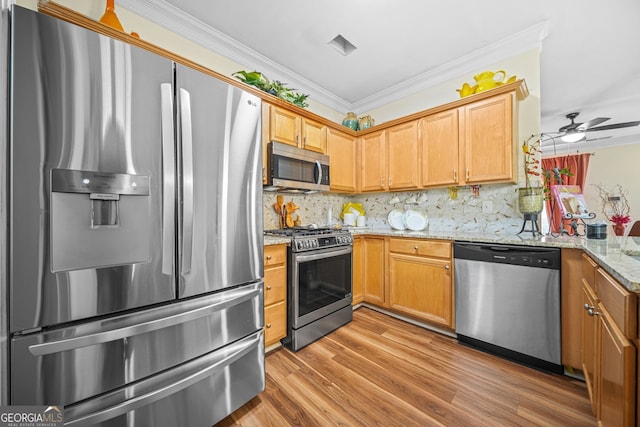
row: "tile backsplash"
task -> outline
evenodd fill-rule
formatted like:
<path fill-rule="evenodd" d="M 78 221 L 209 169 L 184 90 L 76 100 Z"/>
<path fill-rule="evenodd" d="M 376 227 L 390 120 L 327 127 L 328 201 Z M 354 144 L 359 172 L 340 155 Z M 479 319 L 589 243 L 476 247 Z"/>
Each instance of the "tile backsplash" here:
<path fill-rule="evenodd" d="M 361 203 L 366 212 L 368 227 L 373 228 L 390 228 L 386 218 L 392 209 L 402 210 L 409 209 L 416 210 L 428 216 L 430 230 L 483 232 L 484 233 L 518 233 L 522 227 L 523 217 L 518 208 L 517 185 L 485 185 L 480 187 L 479 195 L 473 195 L 471 187 L 459 187 L 456 200 L 452 199 L 447 188 L 408 192 L 380 193 L 349 195 L 344 195 L 325 193 L 308 195 L 296 194 L 283 194 L 285 203 L 292 200 L 301 208 L 294 214 L 299 214 L 303 225 L 314 223 L 320 226 L 329 224 L 329 213 L 331 213 L 330 224 L 341 223 L 340 216 L 344 203 L 351 202 Z M 273 206 L 276 202 L 276 193 L 263 191 L 264 219 L 264 229 L 278 228 L 278 218 Z M 418 203 L 406 203 L 415 201 Z"/>

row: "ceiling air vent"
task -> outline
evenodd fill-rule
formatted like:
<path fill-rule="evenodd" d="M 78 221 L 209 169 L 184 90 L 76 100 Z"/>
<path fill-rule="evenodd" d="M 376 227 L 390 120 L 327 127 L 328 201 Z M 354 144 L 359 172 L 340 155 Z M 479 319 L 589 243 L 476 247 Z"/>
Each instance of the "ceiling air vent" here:
<path fill-rule="evenodd" d="M 331 40 L 328 44 L 335 48 L 338 51 L 345 56 L 351 53 L 358 48 L 341 35 L 337 35 L 336 37 Z"/>

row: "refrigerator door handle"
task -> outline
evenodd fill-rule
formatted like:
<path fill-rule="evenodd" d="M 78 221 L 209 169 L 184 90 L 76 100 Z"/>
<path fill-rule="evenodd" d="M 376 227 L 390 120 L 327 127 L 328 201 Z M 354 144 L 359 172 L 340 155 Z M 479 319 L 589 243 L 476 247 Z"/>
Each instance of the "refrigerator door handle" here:
<path fill-rule="evenodd" d="M 172 85 L 168 83 L 162 83 L 161 88 L 162 152 L 163 189 L 162 246 L 162 274 L 172 274 L 173 270 L 175 231 L 175 180 L 174 119 Z"/>
<path fill-rule="evenodd" d="M 230 345 L 221 352 L 215 352 L 176 368 L 177 372 L 169 371 L 130 387 L 132 397 L 124 401 L 116 402 L 110 406 L 97 408 L 88 414 L 84 411 L 81 404 L 70 411 L 70 420 L 64 425 L 91 425 L 100 423 L 114 418 L 136 409 L 147 406 L 164 398 L 173 395 L 206 378 L 220 373 L 235 362 L 251 352 L 258 346 L 263 345 L 263 332 L 261 331 Z M 158 382 L 161 386 L 146 387 L 147 382 Z M 142 394 L 135 396 L 136 389 L 143 390 Z M 104 402 L 110 402 L 109 394 L 105 397 Z M 88 401 L 87 405 L 95 405 L 96 401 Z M 74 417 L 74 409 L 79 417 Z M 172 376 L 179 379 L 171 381 Z"/>
<path fill-rule="evenodd" d="M 218 312 L 253 298 L 263 290 L 260 285 L 247 288 L 241 288 L 226 292 L 210 304 L 183 312 L 131 325 L 100 332 L 77 336 L 28 346 L 29 352 L 35 356 L 44 356 L 83 347 L 92 346 L 124 338 L 128 338 L 184 323 Z"/>
<path fill-rule="evenodd" d="M 180 88 L 180 105 L 182 154 L 183 186 L 183 206 L 182 251 L 182 274 L 187 273 L 191 271 L 193 234 L 194 210 L 193 157 L 193 142 L 192 133 L 191 110 L 190 94 L 187 90 Z"/>

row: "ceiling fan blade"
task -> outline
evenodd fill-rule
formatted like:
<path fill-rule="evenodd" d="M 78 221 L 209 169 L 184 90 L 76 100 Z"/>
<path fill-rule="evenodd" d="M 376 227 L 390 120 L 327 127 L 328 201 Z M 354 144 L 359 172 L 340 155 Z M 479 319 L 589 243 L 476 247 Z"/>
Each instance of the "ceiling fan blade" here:
<path fill-rule="evenodd" d="M 616 129 L 636 126 L 640 125 L 640 121 L 635 121 L 633 122 L 627 122 L 614 124 L 595 127 L 590 128 L 584 130 L 588 132 L 594 131 L 611 130 Z"/>
<path fill-rule="evenodd" d="M 610 120 L 610 118 L 599 117 L 588 121 L 583 123 L 577 127 L 580 130 L 585 130 L 593 127 L 599 124 L 608 120 Z"/>

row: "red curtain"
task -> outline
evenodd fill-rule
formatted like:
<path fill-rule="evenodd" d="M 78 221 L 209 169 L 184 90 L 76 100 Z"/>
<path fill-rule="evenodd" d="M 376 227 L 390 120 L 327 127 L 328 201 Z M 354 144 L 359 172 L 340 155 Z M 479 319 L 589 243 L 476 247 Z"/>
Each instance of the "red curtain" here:
<path fill-rule="evenodd" d="M 573 176 L 562 176 L 562 185 L 579 185 L 583 190 L 586 179 L 588 166 L 591 154 L 578 154 L 559 157 L 546 158 L 542 159 L 542 166 L 543 170 L 553 170 L 556 166 L 560 169 L 568 167 Z M 545 202 L 546 213 L 550 223 L 552 232 L 559 233 L 561 228 L 566 228 L 570 221 L 561 219 L 561 215 L 559 207 L 555 207 L 552 219 L 552 206 L 555 202 L 553 199 Z"/>

